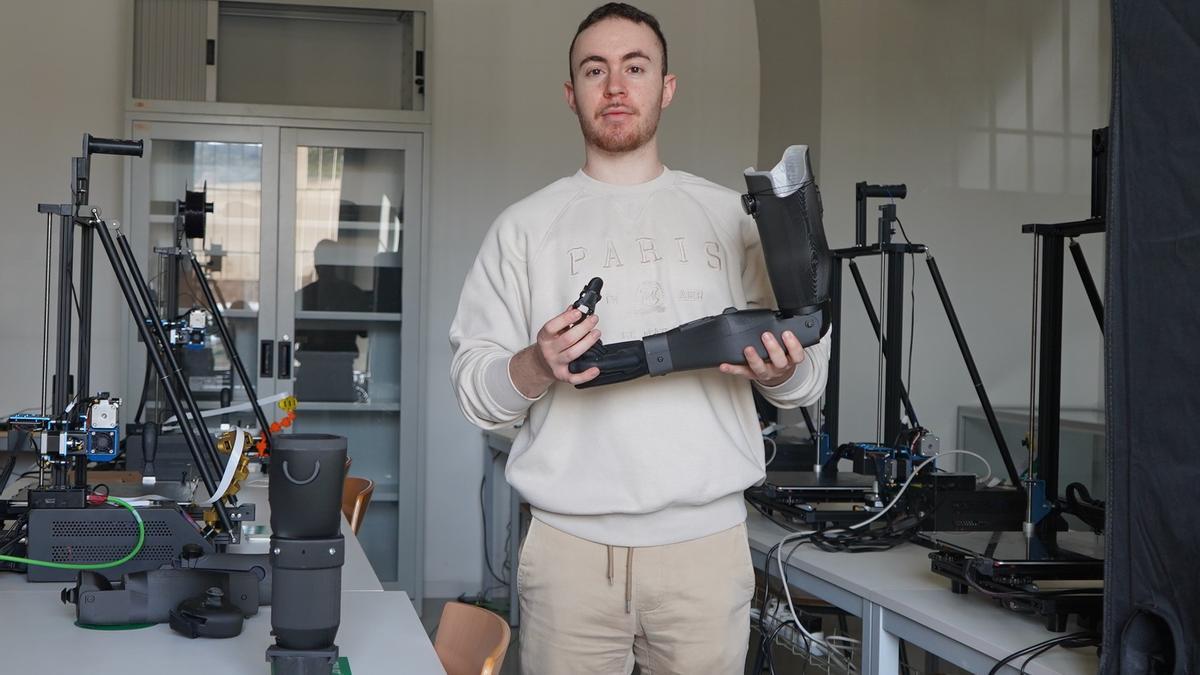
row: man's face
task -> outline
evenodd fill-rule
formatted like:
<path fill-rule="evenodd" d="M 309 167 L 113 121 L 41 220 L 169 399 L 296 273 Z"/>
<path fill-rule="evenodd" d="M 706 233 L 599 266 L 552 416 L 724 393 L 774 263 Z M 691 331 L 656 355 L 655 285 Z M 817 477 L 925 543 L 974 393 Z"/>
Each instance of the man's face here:
<path fill-rule="evenodd" d="M 669 105 L 675 91 L 675 76 L 662 73 L 663 55 L 661 45 L 650 27 L 620 18 L 611 18 L 595 23 L 578 36 L 571 57 L 573 81 L 565 84 L 566 102 L 578 117 L 587 144 L 609 153 L 625 153 L 641 147 L 654 138 L 662 109 Z"/>

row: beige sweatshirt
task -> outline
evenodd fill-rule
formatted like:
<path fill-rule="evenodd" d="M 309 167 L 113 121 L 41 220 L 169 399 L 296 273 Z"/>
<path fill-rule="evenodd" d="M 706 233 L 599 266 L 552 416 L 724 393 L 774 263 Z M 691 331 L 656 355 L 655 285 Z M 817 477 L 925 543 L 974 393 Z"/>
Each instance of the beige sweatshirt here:
<path fill-rule="evenodd" d="M 457 313 L 450 330 L 452 383 L 465 416 L 478 427 L 493 429 L 521 424 L 506 466 L 506 478 L 531 505 L 534 515 L 553 527 L 598 543 L 623 546 L 650 546 L 689 540 L 724 530 L 745 520 L 742 490 L 764 479 L 764 453 L 749 381 L 711 368 L 580 390 L 559 381 L 537 400 L 526 399 L 513 385 L 507 369 L 512 354 L 532 344 L 543 323 L 565 310 L 592 276 L 604 279 L 603 298 L 596 308 L 603 341 L 610 343 L 636 339 L 732 308 L 775 307 L 755 223 L 742 211 L 738 193 L 685 172 L 666 170 L 658 178 L 635 186 L 618 186 L 596 181 L 581 171 L 552 184 L 506 209 L 493 224 L 465 281 Z M 786 409 L 817 402 L 827 379 L 829 335 L 806 351 L 806 358 L 787 382 L 770 388 L 754 384 L 770 402 Z"/>

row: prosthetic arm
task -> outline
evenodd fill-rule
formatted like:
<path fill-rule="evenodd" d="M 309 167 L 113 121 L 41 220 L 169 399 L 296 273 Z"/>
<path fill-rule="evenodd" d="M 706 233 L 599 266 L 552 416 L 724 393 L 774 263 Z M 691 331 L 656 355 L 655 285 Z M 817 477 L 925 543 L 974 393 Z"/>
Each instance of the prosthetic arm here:
<path fill-rule="evenodd" d="M 791 330 L 805 347 L 816 344 L 830 328 L 828 300 L 832 259 L 824 234 L 820 196 L 812 174 L 807 145 L 789 146 L 779 164 L 771 172 L 746 170 L 747 194 L 742 196 L 743 207 L 756 220 L 769 276 L 779 310 L 726 308 L 720 315 L 705 317 L 641 340 L 605 345 L 599 342 L 568 366 L 571 373 L 580 373 L 597 366 L 601 374 L 579 388 L 615 383 L 646 375 L 657 376 L 678 371 L 717 367 L 720 363 L 745 364 L 744 348 L 752 345 L 763 359 L 768 358 L 760 337 L 766 330 L 778 335 Z M 595 298 L 590 307 L 599 299 L 598 279 L 591 281 L 579 300 Z"/>

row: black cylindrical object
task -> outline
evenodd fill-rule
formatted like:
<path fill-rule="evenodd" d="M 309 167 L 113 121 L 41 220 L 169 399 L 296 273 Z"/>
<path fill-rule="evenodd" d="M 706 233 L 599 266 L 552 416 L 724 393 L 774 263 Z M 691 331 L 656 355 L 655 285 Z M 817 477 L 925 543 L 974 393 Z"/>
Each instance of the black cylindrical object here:
<path fill-rule="evenodd" d="M 863 181 L 855 184 L 855 218 L 856 246 L 863 247 L 867 246 L 866 237 L 866 207 L 868 198 L 905 199 L 907 194 L 907 188 L 905 184 L 886 185 L 873 185 Z"/>
<path fill-rule="evenodd" d="M 884 353 L 884 435 L 880 443 L 895 443 L 902 429 L 901 414 L 901 404 L 903 388 L 902 377 L 904 307 L 904 253 L 890 249 L 886 254 L 887 293 L 884 302 L 882 319 L 885 333 L 890 339 L 885 345 L 881 343 Z M 896 221 L 896 211 L 894 203 L 880 206 L 879 230 L 881 247 L 891 243 L 892 223 Z M 897 463 L 897 480 L 905 478 L 906 474 L 903 463 Z"/>
<path fill-rule="evenodd" d="M 315 650 L 333 647 L 340 623 L 341 568 L 344 562 L 344 539 L 339 535 L 332 538 L 287 540 L 273 537 L 271 541 L 272 581 L 271 589 L 272 607 L 272 629 L 278 647 L 293 650 Z"/>
<path fill-rule="evenodd" d="M 1078 271 L 1085 291 L 1102 332 L 1104 325 L 1104 312 L 1103 303 L 1091 272 L 1080 246 L 1074 238 L 1070 240 L 1069 249 Z"/>
<path fill-rule="evenodd" d="M 271 526 L 274 537 L 289 539 L 332 538 L 340 533 L 340 509 L 347 441 L 345 437 L 326 434 L 289 434 L 275 436 L 269 473 L 269 500 L 271 507 Z"/>
<path fill-rule="evenodd" d="M 1000 454 L 1010 481 L 1020 492 L 1025 493 L 1025 486 L 1019 475 L 1004 437 L 970 349 L 936 261 L 932 255 L 927 255 L 926 260 L 934 284 L 973 384 Z"/>
<path fill-rule="evenodd" d="M 906 198 L 907 192 L 906 184 L 884 185 L 873 185 L 865 184 L 862 191 L 864 197 L 875 198 L 882 198 L 901 199 Z"/>
<path fill-rule="evenodd" d="M 85 134 L 84 141 L 84 149 L 85 155 L 101 154 L 131 156 L 139 157 L 143 156 L 144 141 L 138 140 L 111 139 L 94 137 L 89 134 Z"/>
<path fill-rule="evenodd" d="M 95 225 L 86 225 L 80 231 L 80 242 L 79 309 L 79 333 L 77 365 L 77 398 L 83 402 L 90 394 L 90 358 L 93 294 L 94 234 L 92 229 Z"/>
<path fill-rule="evenodd" d="M 59 254 L 59 274 L 57 308 L 57 324 L 55 362 L 55 371 L 52 394 L 53 399 L 52 416 L 65 415 L 65 409 L 71 398 L 70 352 L 71 350 L 72 298 L 74 247 L 74 224 L 72 216 L 62 216 L 61 221 L 61 240 Z"/>
<path fill-rule="evenodd" d="M 270 468 L 269 499 L 271 510 L 272 632 L 276 639 L 266 654 L 276 675 L 305 675 L 330 673 L 337 656 L 337 648 L 334 643 L 340 622 L 341 568 L 344 562 L 344 540 L 340 533 L 340 510 L 347 442 L 345 437 L 323 434 L 276 435 Z"/>

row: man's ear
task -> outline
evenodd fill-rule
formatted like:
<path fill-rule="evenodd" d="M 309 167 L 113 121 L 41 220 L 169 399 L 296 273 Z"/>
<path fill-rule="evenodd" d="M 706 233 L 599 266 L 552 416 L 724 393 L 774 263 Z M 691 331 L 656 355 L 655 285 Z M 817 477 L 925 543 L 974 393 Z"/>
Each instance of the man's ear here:
<path fill-rule="evenodd" d="M 666 74 L 663 79 L 663 92 L 661 108 L 666 108 L 671 102 L 675 93 L 677 81 L 676 75 L 672 74 Z"/>
<path fill-rule="evenodd" d="M 564 94 L 566 102 L 571 111 L 577 113 L 573 84 L 569 81 L 564 83 Z"/>

